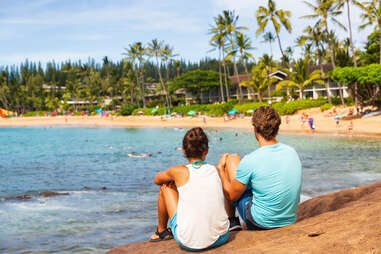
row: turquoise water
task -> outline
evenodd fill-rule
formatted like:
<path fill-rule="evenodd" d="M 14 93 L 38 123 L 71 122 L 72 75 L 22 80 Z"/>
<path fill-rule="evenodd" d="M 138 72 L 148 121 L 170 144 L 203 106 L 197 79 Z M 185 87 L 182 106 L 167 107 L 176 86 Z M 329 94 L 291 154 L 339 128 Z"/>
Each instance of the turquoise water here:
<path fill-rule="evenodd" d="M 185 130 L 181 129 L 134 129 L 112 128 L 0 128 L 0 253 L 103 253 L 115 246 L 147 239 L 156 228 L 156 202 L 158 187 L 153 185 L 153 179 L 156 173 L 173 165 L 186 163 L 180 151 L 176 151 L 176 147 L 180 147 Z M 294 147 L 300 155 L 303 166 L 303 199 L 338 190 L 363 185 L 381 180 L 381 139 L 294 135 L 280 135 L 279 140 Z M 243 155 L 258 147 L 252 133 L 239 131 L 237 137 L 235 131 L 209 129 L 208 133 L 211 140 L 208 162 L 216 164 L 220 154 L 227 152 Z M 69 195 L 44 198 L 37 195 L 42 191 L 68 192 Z M 139 153 L 153 153 L 151 158 L 131 158 L 126 155 L 132 151 Z M 5 200 L 8 198 L 28 194 L 32 196 L 30 200 Z"/>

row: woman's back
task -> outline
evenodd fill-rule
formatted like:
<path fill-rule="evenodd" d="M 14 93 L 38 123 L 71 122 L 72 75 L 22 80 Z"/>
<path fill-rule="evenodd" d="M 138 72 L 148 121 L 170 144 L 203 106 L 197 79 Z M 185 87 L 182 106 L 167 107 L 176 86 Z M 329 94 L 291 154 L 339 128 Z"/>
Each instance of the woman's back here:
<path fill-rule="evenodd" d="M 178 228 L 177 232 L 179 240 L 187 247 L 191 248 L 200 249 L 207 247 L 214 243 L 219 237 L 227 232 L 229 227 L 228 217 L 225 209 L 224 198 L 221 182 L 215 167 L 206 163 L 197 169 L 191 165 L 187 165 L 189 173 L 189 179 L 187 183 L 178 188 L 179 197 L 177 215 Z"/>

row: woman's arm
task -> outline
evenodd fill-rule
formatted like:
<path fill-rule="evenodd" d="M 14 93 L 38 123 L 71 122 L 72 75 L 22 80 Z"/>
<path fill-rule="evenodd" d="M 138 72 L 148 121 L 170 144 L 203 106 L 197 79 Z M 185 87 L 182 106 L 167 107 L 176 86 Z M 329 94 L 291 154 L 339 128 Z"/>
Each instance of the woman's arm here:
<path fill-rule="evenodd" d="M 166 170 L 168 171 L 159 172 L 156 176 L 154 180 L 154 183 L 157 185 L 167 184 L 175 180 L 171 174 L 170 171 L 170 169 Z"/>
<path fill-rule="evenodd" d="M 184 185 L 188 180 L 189 178 L 189 173 L 186 167 L 184 166 L 175 166 L 170 168 L 166 171 L 160 172 L 155 176 L 154 183 L 158 185 L 167 184 L 172 183 L 170 182 L 175 182 L 177 187 Z"/>

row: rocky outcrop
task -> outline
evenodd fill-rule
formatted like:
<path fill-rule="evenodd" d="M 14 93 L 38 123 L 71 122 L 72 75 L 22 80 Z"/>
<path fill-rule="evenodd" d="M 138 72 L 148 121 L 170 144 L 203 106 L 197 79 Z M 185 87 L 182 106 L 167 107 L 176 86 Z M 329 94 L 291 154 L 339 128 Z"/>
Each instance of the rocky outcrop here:
<path fill-rule="evenodd" d="M 314 198 L 299 205 L 298 220 L 295 224 L 282 228 L 265 231 L 243 231 L 231 234 L 229 242 L 218 248 L 207 251 L 204 253 L 237 253 L 241 254 L 262 253 L 370 253 L 374 254 L 381 253 L 381 182 L 375 184 L 337 192 Z M 155 253 L 189 253 L 180 249 L 174 240 L 157 243 L 141 242 L 117 247 L 108 252 L 108 254 Z"/>
<path fill-rule="evenodd" d="M 40 192 L 39 195 L 41 197 L 51 197 L 56 196 L 69 195 L 69 193 L 65 193 L 57 192 L 45 191 L 47 192 Z"/>

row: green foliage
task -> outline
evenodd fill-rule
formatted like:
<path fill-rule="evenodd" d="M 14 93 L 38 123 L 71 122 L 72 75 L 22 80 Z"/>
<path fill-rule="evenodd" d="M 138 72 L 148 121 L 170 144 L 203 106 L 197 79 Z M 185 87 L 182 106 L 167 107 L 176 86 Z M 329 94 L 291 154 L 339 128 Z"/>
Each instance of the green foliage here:
<path fill-rule="evenodd" d="M 240 112 L 245 113 L 249 110 L 254 110 L 262 106 L 264 106 L 268 105 L 268 103 L 262 102 L 256 102 L 254 103 L 247 103 L 239 104 L 234 106 L 234 109 L 238 110 Z"/>
<path fill-rule="evenodd" d="M 177 90 L 182 88 L 186 88 L 190 92 L 193 94 L 197 94 L 200 91 L 206 91 L 212 88 L 219 87 L 219 76 L 218 72 L 212 71 L 195 70 L 186 73 L 174 79 L 174 80 L 169 89 L 171 93 Z"/>
<path fill-rule="evenodd" d="M 359 84 L 358 89 L 357 97 L 361 105 L 365 106 L 368 105 L 377 105 L 377 101 L 381 99 L 381 64 L 372 64 L 367 66 L 359 67 L 352 67 L 336 68 L 332 73 L 332 80 L 345 84 L 353 91 L 356 82 Z"/>
<path fill-rule="evenodd" d="M 120 115 L 125 116 L 130 115 L 132 114 L 134 110 L 138 108 L 138 106 L 133 104 L 129 104 L 127 105 L 123 105 L 120 110 Z"/>
<path fill-rule="evenodd" d="M 284 102 L 274 103 L 272 106 L 277 110 L 280 115 L 287 115 L 295 113 L 298 110 L 306 109 L 310 108 L 319 107 L 324 104 L 326 103 L 326 99 L 322 100 L 312 100 L 306 99 L 304 100 L 296 100 L 289 102 Z"/>
<path fill-rule="evenodd" d="M 46 116 L 44 115 L 48 112 L 44 111 L 30 111 L 32 112 L 28 112 L 24 114 L 24 117 L 29 117 L 42 116 Z"/>
<path fill-rule="evenodd" d="M 262 106 L 269 105 L 264 102 L 259 102 L 253 103 L 243 103 L 234 105 L 230 103 L 212 104 L 201 104 L 182 106 L 173 107 L 170 112 L 175 112 L 179 114 L 185 114 L 190 111 L 193 110 L 202 114 L 206 114 L 210 116 L 222 116 L 226 113 L 232 109 L 237 109 L 240 113 L 251 114 L 247 112 L 250 110 L 254 110 Z M 272 106 L 278 111 L 280 115 L 292 114 L 299 110 L 311 108 L 315 107 L 319 107 L 326 103 L 326 99 L 322 98 L 317 100 L 297 100 L 289 102 L 281 102 L 273 103 Z M 144 115 L 148 115 L 149 116 L 157 114 L 158 115 L 164 115 L 165 111 L 165 108 L 159 108 L 156 114 L 152 113 L 152 108 L 136 108 L 132 113 L 132 115 L 138 115 L 138 111 L 142 111 Z M 168 114 L 168 108 L 167 111 Z"/>
<path fill-rule="evenodd" d="M 321 107 L 320 105 L 320 109 L 322 112 L 327 110 L 331 109 L 334 105 L 327 103 L 323 104 Z"/>

